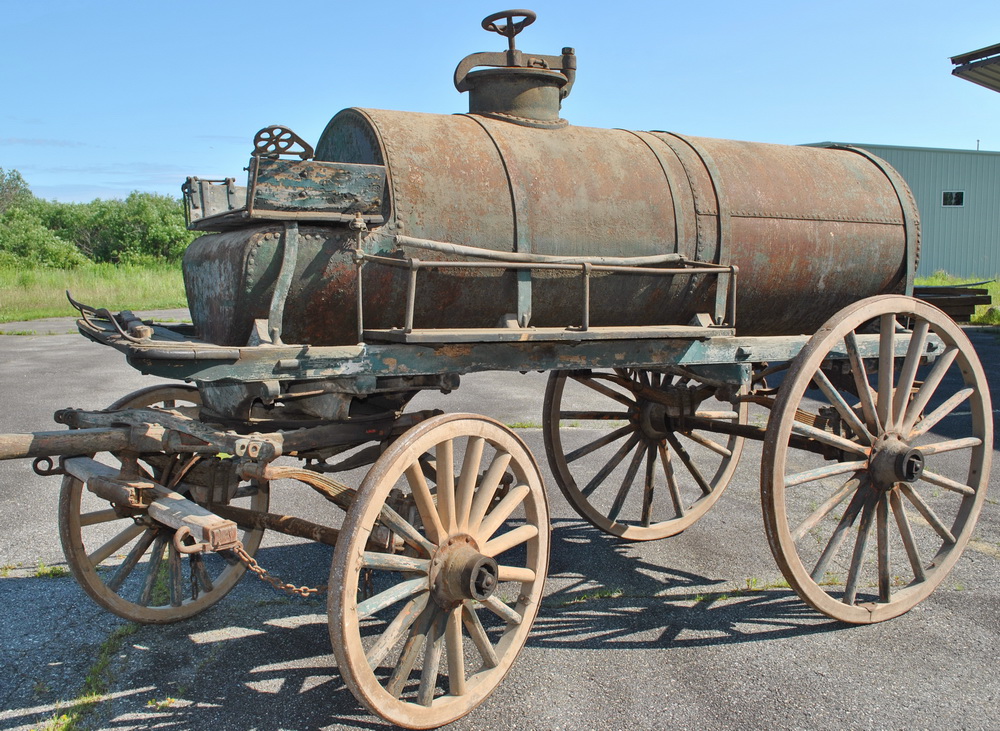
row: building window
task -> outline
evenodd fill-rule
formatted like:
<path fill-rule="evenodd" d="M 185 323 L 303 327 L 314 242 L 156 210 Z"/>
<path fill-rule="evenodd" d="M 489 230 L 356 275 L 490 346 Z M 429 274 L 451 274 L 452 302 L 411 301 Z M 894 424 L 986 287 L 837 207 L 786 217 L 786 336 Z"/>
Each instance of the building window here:
<path fill-rule="evenodd" d="M 942 193 L 942 206 L 949 207 L 964 207 L 964 191 L 946 191 Z"/>

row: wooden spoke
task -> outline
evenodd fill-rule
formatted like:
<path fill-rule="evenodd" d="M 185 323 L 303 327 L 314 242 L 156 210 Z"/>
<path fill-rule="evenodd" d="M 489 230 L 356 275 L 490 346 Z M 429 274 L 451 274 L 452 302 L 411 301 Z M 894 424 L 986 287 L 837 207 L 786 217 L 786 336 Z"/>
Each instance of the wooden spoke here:
<path fill-rule="evenodd" d="M 878 421 L 876 407 L 869 384 L 867 371 L 863 360 L 860 355 L 855 332 L 851 330 L 844 335 L 844 341 L 850 361 L 856 388 L 861 404 L 865 422 L 869 430 L 873 434 L 881 432 L 881 425 Z"/>
<path fill-rule="evenodd" d="M 510 516 L 524 501 L 530 493 L 531 489 L 528 485 L 518 485 L 509 492 L 486 517 L 477 532 L 480 543 L 488 541 Z"/>
<path fill-rule="evenodd" d="M 957 539 L 950 530 L 916 491 L 911 486 L 904 484 L 900 484 L 900 491 L 907 497 L 927 523 L 933 528 L 944 541 L 950 544 L 956 543 Z"/>
<path fill-rule="evenodd" d="M 428 632 L 435 618 L 436 612 L 432 607 L 427 607 L 412 627 L 405 643 L 399 660 L 390 677 L 384 689 L 394 698 L 399 698 L 410 676 L 424 646 Z"/>
<path fill-rule="evenodd" d="M 436 545 L 423 536 L 420 531 L 387 505 L 383 505 L 378 519 L 390 528 L 406 542 L 428 555 L 432 555 L 436 549 Z"/>
<path fill-rule="evenodd" d="M 170 602 L 173 607 L 179 607 L 183 604 L 184 595 L 183 576 L 182 572 L 181 557 L 173 541 L 167 544 L 167 554 L 169 577 L 169 586 Z"/>
<path fill-rule="evenodd" d="M 417 698 L 417 702 L 423 706 L 430 706 L 434 698 L 445 637 L 445 627 L 447 623 L 447 614 L 443 612 L 438 612 L 429 630 L 425 647 L 425 652 Z"/>
<path fill-rule="evenodd" d="M 896 323 L 895 314 L 890 313 L 880 315 L 879 358 L 877 408 L 877 415 L 880 423 L 886 431 L 893 427 L 893 386 L 895 374 L 895 333 Z"/>
<path fill-rule="evenodd" d="M 328 624 L 338 667 L 346 684 L 365 706 L 392 723 L 422 729 L 453 723 L 483 701 L 506 674 L 526 640 L 541 601 L 549 551 L 548 511 L 541 477 L 527 448 L 511 430 L 485 417 L 447 413 L 422 421 L 393 441 L 370 468 L 341 527 L 331 566 Z M 467 571 L 511 550 L 497 566 L 498 585 L 482 591 L 470 588 Z M 368 541 L 378 522 L 388 527 L 407 544 L 387 553 L 369 550 Z M 407 520 L 400 515 L 409 493 L 418 513 L 436 514 L 439 521 Z M 364 571 L 376 570 L 377 593 L 367 598 L 359 592 Z M 487 632 L 475 609 L 482 608 L 502 619 Z M 499 597 L 516 590 L 517 604 L 510 607 Z M 473 645 L 483 661 L 467 668 Z M 457 454 L 449 445 L 464 447 L 464 454 Z M 457 458 L 461 463 L 457 478 L 453 472 Z M 421 466 L 434 462 L 433 471 Z"/>
<path fill-rule="evenodd" d="M 888 520 L 888 501 L 884 495 L 879 498 L 876 507 L 877 564 L 879 601 L 884 602 L 890 601 L 891 586 L 890 571 L 890 554 Z"/>
<path fill-rule="evenodd" d="M 862 511 L 861 522 L 851 561 L 844 593 L 844 602 L 849 605 L 855 605 L 858 581 L 864 563 L 867 544 L 872 530 L 874 507 L 878 497 L 871 491 Z"/>
<path fill-rule="evenodd" d="M 410 466 L 406 471 L 405 475 L 423 524 L 432 543 L 440 543 L 447 534 L 438 514 L 436 506 L 421 465 L 417 463 Z"/>
<path fill-rule="evenodd" d="M 814 382 L 826 396 L 849 427 L 864 443 L 870 446 L 875 440 L 863 422 L 859 419 L 855 410 L 848 405 L 840 393 L 832 384 L 822 370 L 817 370 L 813 378 Z"/>
<path fill-rule="evenodd" d="M 470 607 L 468 603 L 463 603 L 463 621 L 471 639 L 476 647 L 483 661 L 484 667 L 493 669 L 499 665 L 500 660 L 475 610 Z"/>
<path fill-rule="evenodd" d="M 842 474 L 855 472 L 866 467 L 867 461 L 852 461 L 850 462 L 840 462 L 816 468 L 792 475 L 787 475 L 784 480 L 785 487 L 791 487 Z"/>
<path fill-rule="evenodd" d="M 909 433 L 909 438 L 912 440 L 916 439 L 926 433 L 954 411 L 955 408 L 970 398 L 976 392 L 971 388 L 967 388 L 959 391 L 951 396 L 940 406 L 931 413 L 918 422 Z"/>
<path fill-rule="evenodd" d="M 646 450 L 644 445 L 636 449 L 614 501 L 608 514 L 608 519 L 613 522 L 617 520 L 629 491 L 634 483 L 637 472 Z"/>
<path fill-rule="evenodd" d="M 639 442 L 641 438 L 638 433 L 633 433 L 630 437 L 595 475 L 590 481 L 581 491 L 583 497 L 589 497 L 598 488 L 605 483 L 614 470 L 623 462 L 625 458 L 636 446 Z"/>
<path fill-rule="evenodd" d="M 455 505 L 454 464 L 453 444 L 452 440 L 447 440 L 436 446 L 437 480 L 437 505 L 441 522 L 448 533 L 456 532 L 457 528 Z"/>
<path fill-rule="evenodd" d="M 641 525 L 648 528 L 652 519 L 651 515 L 652 510 L 655 486 L 655 468 L 657 457 L 657 445 L 650 443 L 647 447 L 646 469 L 643 492 L 643 501 L 641 519 Z"/>
<path fill-rule="evenodd" d="M 478 532 L 482 521 L 492 502 L 502 478 L 511 462 L 512 455 L 506 452 L 498 452 L 495 456 L 482 480 L 481 484 L 474 497 L 466 530 L 472 533 Z"/>
<path fill-rule="evenodd" d="M 982 440 L 977 437 L 963 438 L 919 446 L 920 452 L 925 456 L 973 448 L 978 447 L 982 445 Z M 958 491 L 963 492 L 960 488 Z"/>
<path fill-rule="evenodd" d="M 514 529 L 482 545 L 480 549 L 481 553 L 486 556 L 493 557 L 500 555 L 514 547 L 533 539 L 539 534 L 539 530 L 537 526 L 529 524 Z"/>
<path fill-rule="evenodd" d="M 890 503 L 902 541 L 916 581 L 925 581 L 925 576 L 923 564 L 912 530 L 908 517 L 898 491 L 894 490 L 889 495 Z"/>
<path fill-rule="evenodd" d="M 566 454 L 565 458 L 566 462 L 573 462 L 602 448 L 628 435 L 634 431 L 633 426 L 624 426 L 572 452 Z"/>
<path fill-rule="evenodd" d="M 680 494 L 674 471 L 670 454 L 662 443 L 658 445 L 658 451 L 676 516 L 681 517 L 685 516 L 685 509 Z"/>
<path fill-rule="evenodd" d="M 113 521 L 121 519 L 116 510 L 112 509 L 105 509 L 96 511 L 89 513 L 80 515 L 79 521 L 80 527 L 85 527 Z"/>
<path fill-rule="evenodd" d="M 619 403 L 628 407 L 634 404 L 634 400 L 629 396 L 609 388 L 589 377 L 573 376 L 573 380 Z"/>
<path fill-rule="evenodd" d="M 788 582 L 809 605 L 835 619 L 855 623 L 879 622 L 907 611 L 928 596 L 952 569 L 970 538 L 983 503 L 993 449 L 993 416 L 985 373 L 966 334 L 941 311 L 921 301 L 899 295 L 885 295 L 855 302 L 827 321 L 804 346 L 785 375 L 772 409 L 763 446 L 761 485 L 769 547 Z M 899 466 L 912 449 L 928 460 L 912 484 Z M 846 569 L 843 592 L 839 590 L 840 576 L 830 566 L 857 527 L 851 557 L 839 559 L 837 565 Z M 947 436 L 932 441 L 924 436 L 950 415 Z M 848 480 L 830 493 L 825 491 L 825 479 L 845 474 Z M 868 371 L 877 350 L 877 389 L 872 389 Z M 829 408 L 808 392 L 815 384 L 833 408 Z M 891 554 L 897 533 L 906 561 Z M 902 590 L 894 590 L 901 572 L 913 577 Z M 873 541 L 874 565 L 866 567 L 868 548 Z M 878 323 L 877 341 L 870 335 L 872 323 Z M 938 404 L 927 416 L 922 412 L 932 403 Z M 856 391 L 859 405 L 850 404 Z"/>
<path fill-rule="evenodd" d="M 131 524 L 90 554 L 87 557 L 92 567 L 96 567 L 140 535 L 146 530 L 145 526 L 133 524 Z"/>
<path fill-rule="evenodd" d="M 685 436 L 696 443 L 724 457 L 732 457 L 732 451 L 726 447 L 696 432 L 686 432 Z"/>
<path fill-rule="evenodd" d="M 697 484 L 706 495 L 712 493 L 712 487 L 700 472 L 690 456 L 672 433 L 666 433 L 666 439 L 673 451 L 680 459 Z"/>
<path fill-rule="evenodd" d="M 471 508 L 480 468 L 485 442 L 481 437 L 469 437 L 456 494 L 456 503 L 455 507 L 457 518 L 457 527 L 464 527 L 468 525 Z"/>
<path fill-rule="evenodd" d="M 630 415 L 628 411 L 561 411 L 559 414 L 560 420 L 571 421 L 614 421 L 627 420 Z"/>
<path fill-rule="evenodd" d="M 969 486 L 925 469 L 920 478 L 921 480 L 957 493 L 970 496 L 975 494 L 975 489 Z"/>
<path fill-rule="evenodd" d="M 195 578 L 199 590 L 206 593 L 214 590 L 214 584 L 209 574 L 203 554 L 193 554 L 190 558 L 191 573 Z M 191 597 L 195 599 L 198 597 Z"/>
<path fill-rule="evenodd" d="M 498 581 L 533 582 L 536 577 L 535 571 L 529 568 L 516 566 L 498 565 Z"/>
<path fill-rule="evenodd" d="M 429 559 L 423 559 L 397 554 L 366 551 L 362 558 L 362 567 L 368 569 L 375 569 L 388 571 L 428 573 L 430 563 Z"/>
<path fill-rule="evenodd" d="M 500 618 L 513 625 L 521 624 L 522 616 L 513 609 L 495 596 L 492 596 L 482 602 L 482 605 L 488 609 Z"/>
<path fill-rule="evenodd" d="M 394 604 L 407 599 L 414 595 L 427 590 L 428 582 L 426 576 L 401 582 L 365 600 L 357 606 L 358 619 L 364 619 Z"/>
<path fill-rule="evenodd" d="M 800 540 L 831 512 L 845 500 L 856 493 L 860 489 L 864 489 L 867 485 L 867 477 L 856 476 L 848 481 L 795 528 L 791 535 L 795 542 Z"/>
<path fill-rule="evenodd" d="M 904 433 L 910 432 L 922 412 L 937 390 L 948 370 L 958 356 L 959 351 L 957 347 L 952 346 L 945 351 L 935 362 L 932 369 L 914 397 L 907 410 L 900 430 Z"/>
<path fill-rule="evenodd" d="M 930 325 L 926 320 L 919 320 L 913 329 L 905 358 L 900 373 L 899 381 L 894 395 L 893 408 L 893 417 L 894 423 L 900 424 L 904 417 L 922 358 Z"/>
<path fill-rule="evenodd" d="M 463 605 L 459 605 L 449 612 L 447 620 L 446 637 L 449 690 L 450 694 L 454 696 L 464 695 L 466 691 L 462 621 Z"/>
<path fill-rule="evenodd" d="M 823 552 L 811 572 L 812 579 L 817 582 L 823 580 L 830 562 L 835 557 L 867 500 L 870 490 L 859 491 L 855 495 L 826 545 Z"/>
<path fill-rule="evenodd" d="M 147 566 L 142 590 L 138 601 L 141 607 L 149 607 L 152 600 L 153 591 L 161 577 L 160 571 L 162 564 L 163 555 L 167 544 L 167 538 L 163 535 L 159 533 L 154 540 L 150 556 L 150 560 Z"/>
<path fill-rule="evenodd" d="M 792 427 L 794 433 L 814 439 L 822 443 L 840 450 L 847 451 L 867 457 L 870 452 L 869 448 L 863 445 L 844 438 L 831 433 L 797 421 Z"/>
<path fill-rule="evenodd" d="M 106 585 L 111 592 L 117 592 L 121 587 L 123 583 L 135 568 L 138 562 L 150 547 L 156 535 L 153 530 L 147 529 L 132 548 L 124 561 Z"/>
<path fill-rule="evenodd" d="M 401 641 L 413 624 L 424 611 L 427 606 L 430 596 L 429 592 L 424 592 L 410 599 L 381 634 L 375 644 L 367 651 L 366 656 L 370 668 L 375 669 L 397 643 Z"/>

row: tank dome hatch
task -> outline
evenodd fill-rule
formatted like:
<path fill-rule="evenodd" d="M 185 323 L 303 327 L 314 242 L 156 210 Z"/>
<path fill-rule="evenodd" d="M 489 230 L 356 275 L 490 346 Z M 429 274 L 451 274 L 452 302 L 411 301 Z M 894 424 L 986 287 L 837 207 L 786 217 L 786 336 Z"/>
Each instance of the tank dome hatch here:
<path fill-rule="evenodd" d="M 482 22 L 483 29 L 500 34 L 508 39 L 508 50 L 499 52 L 478 52 L 465 57 L 457 66 L 454 76 L 455 87 L 460 92 L 469 91 L 469 113 L 498 119 L 536 128 L 560 128 L 568 124 L 559 114 L 562 99 L 568 96 L 575 80 L 576 58 L 574 48 L 562 48 L 562 56 L 529 54 L 515 48 L 515 36 L 536 20 L 536 15 L 532 10 L 517 9 L 498 12 L 487 16 Z M 506 19 L 506 25 L 497 23 Z"/>

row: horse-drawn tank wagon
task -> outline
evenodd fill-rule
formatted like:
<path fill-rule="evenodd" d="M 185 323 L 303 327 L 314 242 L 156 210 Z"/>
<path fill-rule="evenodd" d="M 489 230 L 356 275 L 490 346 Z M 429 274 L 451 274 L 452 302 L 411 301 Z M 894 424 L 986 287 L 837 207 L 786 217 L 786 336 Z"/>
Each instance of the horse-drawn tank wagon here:
<path fill-rule="evenodd" d="M 284 127 L 266 127 L 256 137 L 247 186 L 190 178 L 184 188 L 191 229 L 207 232 L 185 254 L 184 274 L 193 325 L 164 325 L 79 304 L 81 333 L 123 352 L 133 368 L 178 381 L 123 397 L 103 411 L 61 410 L 54 418 L 70 430 L 0 437 L 0 458 L 34 458 L 37 472 L 62 476 L 59 528 L 68 564 L 95 602 L 130 621 L 165 624 L 192 616 L 220 601 L 248 569 L 266 575 L 253 558 L 267 529 L 335 546 L 329 581 L 329 627 L 338 667 L 348 687 L 371 711 L 405 727 L 433 727 L 466 715 L 500 683 L 527 639 L 542 598 L 549 557 L 548 503 L 538 462 L 515 432 L 486 416 L 406 410 L 414 394 L 457 389 L 464 374 L 482 371 L 550 371 L 542 412 L 546 454 L 555 482 L 580 515 L 601 530 L 629 541 L 664 538 L 688 528 L 717 501 L 737 468 L 745 439 L 763 440 L 762 503 L 769 544 L 789 584 L 815 609 L 849 623 L 875 622 L 903 613 L 932 592 L 964 551 L 984 499 L 992 451 L 992 414 L 983 370 L 963 331 L 939 310 L 910 296 L 919 248 L 919 217 L 905 181 L 886 163 L 860 149 L 788 147 L 648 132 L 576 128 L 559 115 L 577 74 L 574 49 L 542 56 L 517 50 L 514 37 L 536 17 L 528 11 L 507 11 L 485 18 L 482 26 L 509 39 L 506 51 L 467 56 L 456 69 L 455 86 L 470 96 L 470 113 L 451 116 L 350 108 L 333 117 L 314 148 Z M 330 501 L 329 516 L 289 516 L 269 511 L 269 493 L 278 480 L 302 482 Z M 750 422 L 750 408 L 768 410 L 767 427 Z M 337 478 L 360 467 L 368 471 L 358 485 Z"/>

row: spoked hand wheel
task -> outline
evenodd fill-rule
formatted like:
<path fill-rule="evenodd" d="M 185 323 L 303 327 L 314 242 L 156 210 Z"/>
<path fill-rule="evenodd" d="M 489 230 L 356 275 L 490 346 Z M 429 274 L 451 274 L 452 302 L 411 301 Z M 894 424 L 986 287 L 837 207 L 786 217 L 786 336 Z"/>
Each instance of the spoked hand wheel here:
<path fill-rule="evenodd" d="M 93 494 L 75 477 L 67 474 L 63 480 L 59 503 L 59 530 L 65 556 L 73 575 L 84 590 L 97 604 L 123 618 L 141 623 L 164 624 L 191 617 L 214 605 L 234 587 L 245 571 L 245 566 L 231 552 L 186 554 L 178 551 L 173 540 L 174 531 L 144 516 L 122 517 L 109 503 Z M 147 388 L 124 397 L 112 405 L 110 409 L 155 408 L 180 411 L 189 416 L 196 416 L 201 402 L 197 388 L 179 385 L 165 385 Z M 240 485 L 231 504 L 257 511 L 268 510 L 268 484 L 250 483 Z M 262 541 L 263 529 L 240 529 L 240 538 L 248 554 L 253 555 Z M 140 459 L 140 463 L 157 479 L 160 475 L 160 468 Z M 112 454 L 97 457 L 111 464 L 120 464 Z"/>
<path fill-rule="evenodd" d="M 549 554 L 548 508 L 538 468 L 523 442 L 507 428 L 485 417 L 459 414 L 437 416 L 414 427 L 394 442 L 370 469 L 343 524 L 330 571 L 329 627 L 337 664 L 348 688 L 374 713 L 408 728 L 430 728 L 454 721 L 480 704 L 506 675 L 525 642 L 542 599 Z"/>
<path fill-rule="evenodd" d="M 764 443 L 761 478 L 764 519 L 771 549 L 785 577 L 807 603 L 829 616 L 851 623 L 875 622 L 897 616 L 923 600 L 945 578 L 968 543 L 985 496 L 993 448 L 992 412 L 985 374 L 968 338 L 954 322 L 934 306 L 906 297 L 892 295 L 866 299 L 839 312 L 811 338 L 786 375 L 773 410 Z M 878 357 L 863 358 L 858 338 L 877 332 Z"/>

